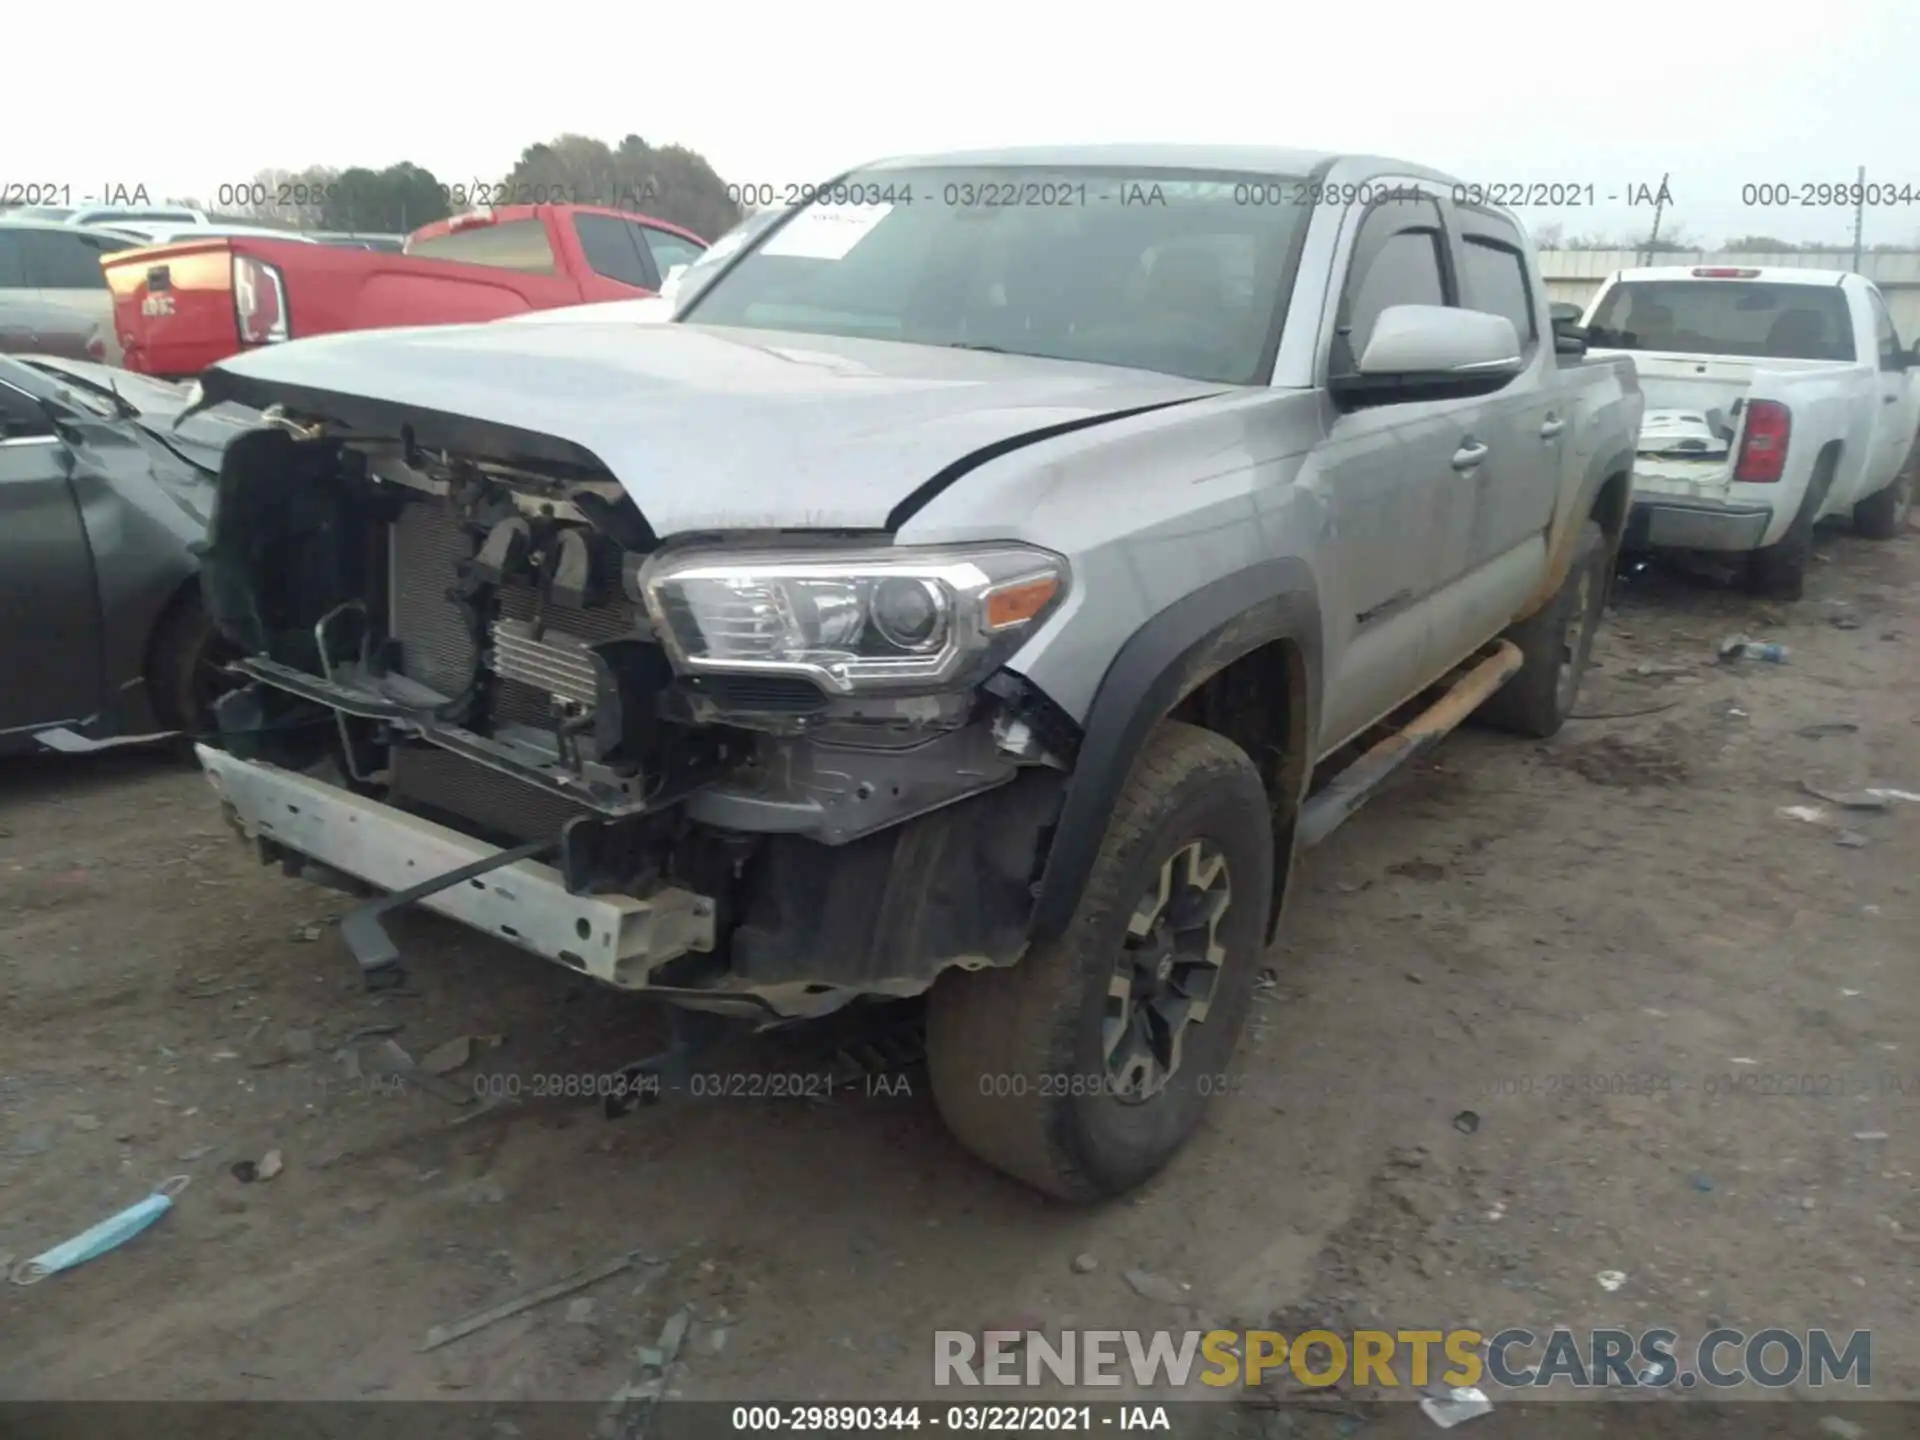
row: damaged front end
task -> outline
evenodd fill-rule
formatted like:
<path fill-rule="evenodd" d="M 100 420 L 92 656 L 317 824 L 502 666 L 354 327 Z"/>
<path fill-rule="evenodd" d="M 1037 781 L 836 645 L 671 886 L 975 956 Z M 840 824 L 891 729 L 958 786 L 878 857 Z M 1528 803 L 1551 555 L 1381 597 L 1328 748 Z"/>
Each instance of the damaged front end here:
<path fill-rule="evenodd" d="M 1077 728 L 1004 663 L 1063 598 L 1070 577 L 1060 557 L 1024 546 L 898 547 L 886 533 L 708 535 L 661 543 L 632 499 L 591 453 L 565 441 L 442 414 L 309 398 L 229 448 L 202 569 L 210 610 L 244 652 L 247 683 L 219 705 L 220 745 L 199 747 L 210 782 L 263 859 L 319 881 L 388 895 L 343 929 L 372 977 L 395 972 L 378 914 L 414 901 L 611 985 L 706 1009 L 778 1019 L 825 1013 L 859 996 L 916 994 L 945 967 L 1008 964 L 1017 959 Z"/>

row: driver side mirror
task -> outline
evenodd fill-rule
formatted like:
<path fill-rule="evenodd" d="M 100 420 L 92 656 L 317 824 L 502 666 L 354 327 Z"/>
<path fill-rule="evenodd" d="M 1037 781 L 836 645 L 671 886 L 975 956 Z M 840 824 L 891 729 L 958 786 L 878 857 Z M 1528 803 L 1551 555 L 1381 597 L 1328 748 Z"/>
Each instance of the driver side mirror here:
<path fill-rule="evenodd" d="M 1472 397 L 1495 393 L 1524 371 L 1525 363 L 1516 329 L 1504 316 L 1446 306 L 1398 305 L 1382 310 L 1353 374 L 1329 377 L 1328 388 L 1337 401 L 1348 406 Z"/>
<path fill-rule="evenodd" d="M 1580 324 L 1582 308 L 1569 302 L 1553 302 L 1550 306 L 1550 320 L 1557 355 L 1584 356 L 1591 342 L 1587 329 Z"/>

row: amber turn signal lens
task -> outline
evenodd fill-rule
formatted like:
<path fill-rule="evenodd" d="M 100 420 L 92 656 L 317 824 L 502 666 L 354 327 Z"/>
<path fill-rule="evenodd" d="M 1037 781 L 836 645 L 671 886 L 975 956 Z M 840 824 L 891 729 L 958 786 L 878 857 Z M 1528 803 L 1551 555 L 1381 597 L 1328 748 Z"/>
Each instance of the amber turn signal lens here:
<path fill-rule="evenodd" d="M 1045 576 L 1028 581 L 1022 581 L 988 593 L 985 599 L 986 628 L 990 631 L 996 631 L 1027 622 L 1046 608 L 1058 592 L 1060 580 L 1055 576 Z"/>

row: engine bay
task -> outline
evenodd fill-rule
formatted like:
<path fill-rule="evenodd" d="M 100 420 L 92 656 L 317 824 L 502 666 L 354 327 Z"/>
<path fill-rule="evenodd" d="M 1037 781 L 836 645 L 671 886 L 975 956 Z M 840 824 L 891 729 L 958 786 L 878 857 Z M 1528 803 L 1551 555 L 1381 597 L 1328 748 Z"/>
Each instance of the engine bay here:
<path fill-rule="evenodd" d="M 229 695 L 218 711 L 223 745 L 234 754 L 302 771 L 505 845 L 557 835 L 569 889 L 638 892 L 665 873 L 717 864 L 737 871 L 766 835 L 803 836 L 836 846 L 1004 781 L 1046 757 L 1011 676 L 976 693 L 834 696 L 804 677 L 778 674 L 677 674 L 650 613 L 639 572 L 660 544 L 618 483 L 592 469 L 423 450 L 404 427 L 399 439 L 331 439 L 324 425 L 284 417 L 234 445 L 202 568 L 214 618 L 247 652 L 239 667 L 253 683 Z"/>

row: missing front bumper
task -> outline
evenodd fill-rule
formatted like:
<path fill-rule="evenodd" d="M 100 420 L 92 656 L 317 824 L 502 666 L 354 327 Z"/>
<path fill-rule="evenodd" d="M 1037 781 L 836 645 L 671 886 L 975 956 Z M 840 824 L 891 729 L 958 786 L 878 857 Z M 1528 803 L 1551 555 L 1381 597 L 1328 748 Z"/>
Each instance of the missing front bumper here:
<path fill-rule="evenodd" d="M 710 952 L 715 944 L 714 904 L 710 898 L 670 885 L 645 898 L 570 894 L 558 870 L 534 860 L 521 860 L 422 899 L 422 906 L 621 989 L 645 989 L 654 969 L 691 951 Z M 345 790 L 262 762 L 246 761 L 204 744 L 194 748 L 212 786 L 249 838 L 287 849 L 388 892 L 398 891 L 499 854 L 500 848 Z"/>

